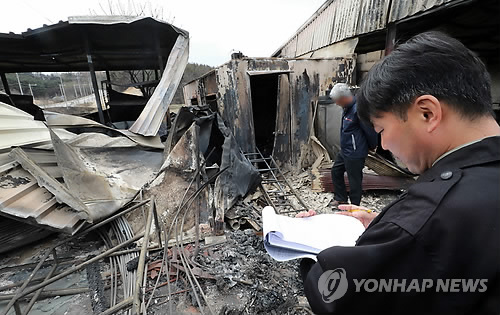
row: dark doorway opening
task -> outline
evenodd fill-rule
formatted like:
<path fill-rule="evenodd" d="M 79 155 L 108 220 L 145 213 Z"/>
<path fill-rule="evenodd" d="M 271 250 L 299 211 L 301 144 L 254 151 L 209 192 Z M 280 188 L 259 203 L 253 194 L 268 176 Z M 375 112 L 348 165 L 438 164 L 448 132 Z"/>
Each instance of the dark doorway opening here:
<path fill-rule="evenodd" d="M 256 146 L 265 157 L 270 156 L 273 152 L 276 124 L 276 119 L 278 99 L 279 74 L 264 74 L 260 75 L 254 75 L 250 77 L 252 107 L 253 115 L 255 139 Z"/>
<path fill-rule="evenodd" d="M 217 112 L 217 98 L 215 93 L 213 94 L 206 95 L 206 103 L 212 111 L 213 112 Z"/>

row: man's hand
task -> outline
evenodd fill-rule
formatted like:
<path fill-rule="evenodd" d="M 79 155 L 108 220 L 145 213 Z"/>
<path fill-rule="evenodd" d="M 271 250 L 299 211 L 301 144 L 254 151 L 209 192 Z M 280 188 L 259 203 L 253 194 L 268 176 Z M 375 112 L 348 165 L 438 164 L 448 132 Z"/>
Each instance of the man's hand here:
<path fill-rule="evenodd" d="M 366 229 L 372 221 L 378 214 L 379 213 L 374 212 L 371 210 L 365 207 L 354 205 L 345 204 L 343 205 L 339 205 L 338 208 L 344 211 L 335 212 L 338 214 L 346 215 L 347 216 L 351 216 L 357 219 L 362 223 L 365 228 Z"/>
<path fill-rule="evenodd" d="M 298 218 L 302 218 L 309 217 L 313 216 L 317 214 L 314 210 L 311 210 L 307 211 L 300 212 L 294 217 Z"/>

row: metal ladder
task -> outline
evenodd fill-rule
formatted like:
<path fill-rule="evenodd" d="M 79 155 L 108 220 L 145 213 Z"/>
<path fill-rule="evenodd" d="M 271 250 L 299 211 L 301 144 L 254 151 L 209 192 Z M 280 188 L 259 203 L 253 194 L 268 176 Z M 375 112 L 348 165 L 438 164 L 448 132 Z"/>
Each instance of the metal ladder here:
<path fill-rule="evenodd" d="M 284 175 L 272 156 L 264 157 L 258 148 L 256 153 L 248 153 L 244 154 L 249 161 L 256 166 L 262 177 L 262 182 L 260 186 L 268 203 L 275 209 L 276 213 L 283 214 L 296 213 L 302 211 L 308 211 L 309 209 L 305 203 L 300 197 L 289 181 Z M 259 168 L 258 166 L 263 164 L 265 168 Z"/>

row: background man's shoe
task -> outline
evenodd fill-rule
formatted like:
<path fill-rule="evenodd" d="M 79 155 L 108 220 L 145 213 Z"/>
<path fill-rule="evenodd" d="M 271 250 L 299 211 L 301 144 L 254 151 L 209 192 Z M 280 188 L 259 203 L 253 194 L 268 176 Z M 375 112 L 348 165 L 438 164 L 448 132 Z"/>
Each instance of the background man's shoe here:
<path fill-rule="evenodd" d="M 349 202 L 345 201 L 343 202 L 335 200 L 334 198 L 329 204 L 328 206 L 333 208 L 337 208 L 340 204 L 346 204 Z"/>

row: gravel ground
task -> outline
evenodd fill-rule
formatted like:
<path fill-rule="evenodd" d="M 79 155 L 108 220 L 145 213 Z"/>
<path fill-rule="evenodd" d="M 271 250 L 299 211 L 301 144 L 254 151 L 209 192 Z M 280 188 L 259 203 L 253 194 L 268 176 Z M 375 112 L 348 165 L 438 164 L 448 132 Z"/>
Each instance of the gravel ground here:
<path fill-rule="evenodd" d="M 314 192 L 311 188 L 311 176 L 309 171 L 293 176 L 287 176 L 291 182 L 294 189 L 297 190 L 301 197 L 307 205 L 318 213 L 331 213 L 335 211 L 335 209 L 331 209 L 328 205 L 333 198 L 333 193 Z M 388 204 L 397 198 L 403 191 L 372 190 L 363 193 L 361 203 L 361 205 L 376 211 L 380 211 Z"/>

